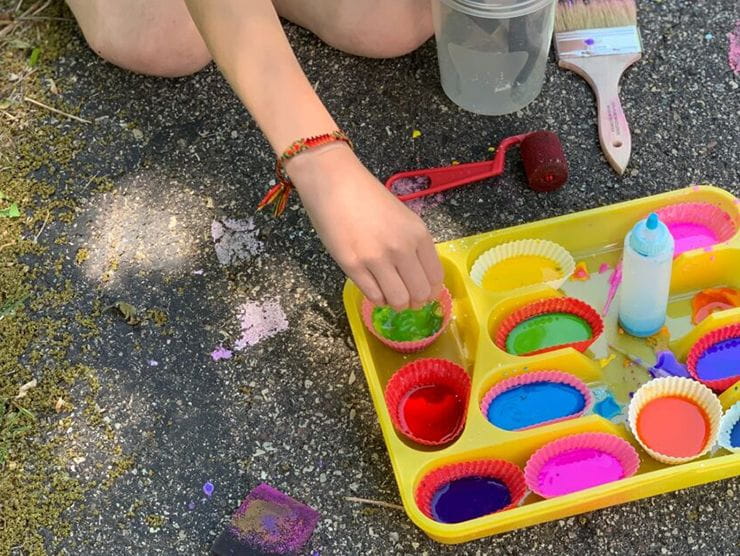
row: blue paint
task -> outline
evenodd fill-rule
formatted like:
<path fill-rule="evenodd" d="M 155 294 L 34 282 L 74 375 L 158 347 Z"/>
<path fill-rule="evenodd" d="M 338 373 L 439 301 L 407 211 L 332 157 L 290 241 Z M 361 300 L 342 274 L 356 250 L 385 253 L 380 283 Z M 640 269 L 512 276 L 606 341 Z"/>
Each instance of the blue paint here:
<path fill-rule="evenodd" d="M 662 351 L 657 354 L 657 360 L 655 365 L 648 370 L 654 378 L 662 377 L 675 376 L 691 378 L 686 366 L 679 362 L 671 351 Z"/>
<path fill-rule="evenodd" d="M 432 516 L 436 521 L 444 523 L 458 523 L 493 513 L 506 507 L 511 503 L 511 496 L 507 487 L 501 482 L 493 478 L 472 476 L 454 480 L 441 487 L 433 496 L 431 503 Z"/>
<path fill-rule="evenodd" d="M 594 44 L 595 42 L 596 41 L 592 38 L 588 38 L 584 41 L 586 45 L 590 46 Z"/>
<path fill-rule="evenodd" d="M 730 443 L 732 447 L 740 447 L 740 420 L 734 424 L 734 425 L 731 431 L 730 436 Z"/>
<path fill-rule="evenodd" d="M 543 381 L 526 384 L 508 390 L 498 395 L 491 401 L 487 413 L 488 421 L 503 430 L 517 430 L 574 414 L 583 410 L 585 403 L 584 395 L 572 386 L 560 383 Z"/>
<path fill-rule="evenodd" d="M 605 398 L 594 405 L 594 412 L 607 419 L 611 419 L 622 413 L 621 412 L 621 408 L 610 394 L 607 394 Z"/>

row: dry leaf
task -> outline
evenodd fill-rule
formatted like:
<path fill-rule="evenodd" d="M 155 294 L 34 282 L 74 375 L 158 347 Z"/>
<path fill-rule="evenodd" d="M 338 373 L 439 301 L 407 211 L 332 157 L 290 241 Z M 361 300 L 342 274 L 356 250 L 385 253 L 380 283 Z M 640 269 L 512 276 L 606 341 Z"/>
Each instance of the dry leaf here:
<path fill-rule="evenodd" d="M 55 404 L 55 409 L 57 412 L 61 412 L 65 410 L 67 405 L 66 401 L 62 398 L 58 398 Z"/>
<path fill-rule="evenodd" d="M 25 397 L 28 391 L 33 388 L 37 386 L 37 381 L 38 380 L 34 379 L 24 384 L 20 387 L 18 395 L 15 398 L 16 400 Z"/>

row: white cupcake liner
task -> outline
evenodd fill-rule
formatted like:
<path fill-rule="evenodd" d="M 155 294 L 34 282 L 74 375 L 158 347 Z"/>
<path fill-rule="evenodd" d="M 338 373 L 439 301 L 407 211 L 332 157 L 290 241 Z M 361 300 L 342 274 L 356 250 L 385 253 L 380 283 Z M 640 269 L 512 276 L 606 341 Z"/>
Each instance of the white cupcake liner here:
<path fill-rule="evenodd" d="M 562 276 L 555 280 L 542 282 L 554 289 L 558 289 L 571 275 L 575 268 L 575 261 L 569 252 L 558 244 L 547 240 L 537 239 L 524 239 L 501 244 L 486 251 L 477 258 L 471 268 L 470 275 L 475 284 L 482 287 L 484 276 L 491 267 L 509 258 L 525 256 L 537 256 L 550 259 L 559 265 L 562 271 Z M 507 291 L 519 291 L 529 287 L 533 284 L 516 288 Z"/>
<path fill-rule="evenodd" d="M 731 433 L 734 427 L 740 420 L 740 401 L 729 408 L 720 421 L 717 443 L 723 448 L 733 453 L 740 454 L 740 446 L 733 446 L 731 442 Z"/>
<path fill-rule="evenodd" d="M 674 465 L 694 460 L 708 453 L 712 446 L 716 443 L 722 411 L 721 403 L 716 395 L 707 387 L 693 379 L 681 377 L 664 377 L 654 379 L 646 383 L 636 391 L 630 403 L 628 411 L 628 420 L 631 431 L 642 447 L 651 457 L 663 463 Z M 694 455 L 685 457 L 676 457 L 662 454 L 647 446 L 640 437 L 637 430 L 637 419 L 640 412 L 648 402 L 661 397 L 682 397 L 693 401 L 703 409 L 709 421 L 710 432 L 706 443 L 702 451 Z"/>

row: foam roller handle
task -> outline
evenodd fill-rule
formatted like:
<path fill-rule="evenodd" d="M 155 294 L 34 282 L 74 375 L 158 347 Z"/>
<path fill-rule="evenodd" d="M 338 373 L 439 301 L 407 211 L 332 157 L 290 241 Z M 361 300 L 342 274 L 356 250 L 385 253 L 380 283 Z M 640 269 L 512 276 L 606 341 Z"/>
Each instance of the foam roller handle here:
<path fill-rule="evenodd" d="M 559 138 L 555 133 L 543 130 L 529 134 L 520 145 L 521 156 L 525 173 L 527 177 L 530 188 L 536 191 L 543 192 L 553 191 L 561 187 L 568 180 L 568 165 Z"/>

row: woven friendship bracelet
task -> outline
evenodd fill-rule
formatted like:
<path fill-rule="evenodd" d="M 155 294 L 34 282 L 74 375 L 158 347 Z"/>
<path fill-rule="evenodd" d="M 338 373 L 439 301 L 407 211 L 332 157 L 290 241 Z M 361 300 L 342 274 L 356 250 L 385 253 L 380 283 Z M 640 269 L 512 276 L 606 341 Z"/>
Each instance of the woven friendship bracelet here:
<path fill-rule="evenodd" d="M 275 217 L 279 216 L 284 212 L 291 193 L 294 187 L 284 168 L 285 163 L 292 158 L 305 151 L 333 142 L 344 142 L 353 148 L 352 142 L 346 134 L 339 129 L 330 133 L 312 137 L 300 139 L 294 142 L 277 158 L 275 171 L 277 184 L 271 188 L 257 206 L 257 210 L 261 210 L 268 205 L 273 204 L 273 211 Z"/>

